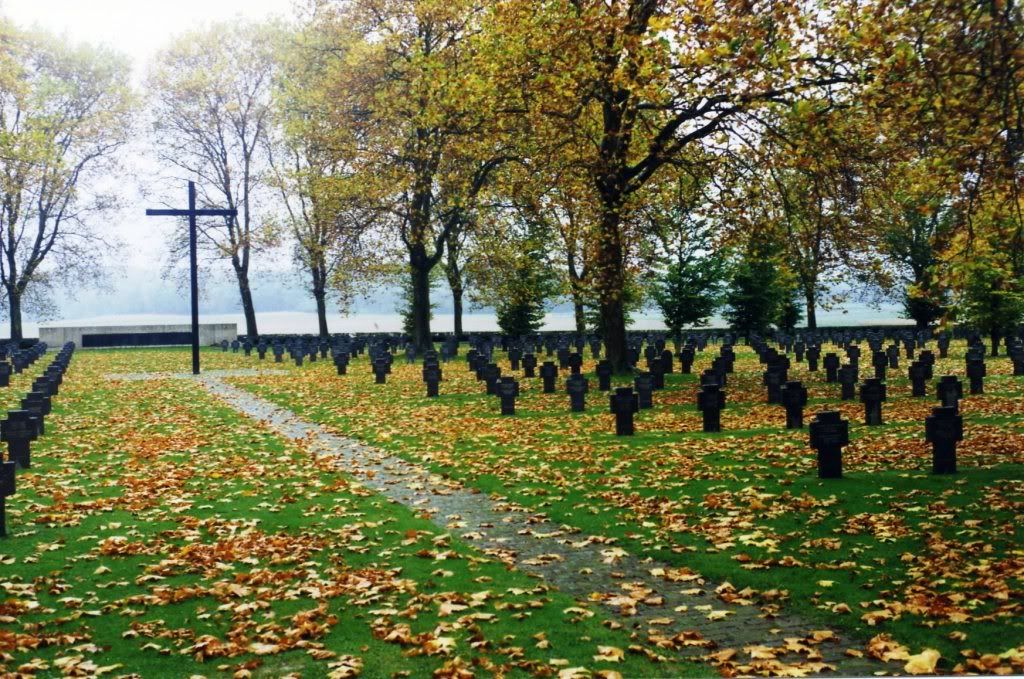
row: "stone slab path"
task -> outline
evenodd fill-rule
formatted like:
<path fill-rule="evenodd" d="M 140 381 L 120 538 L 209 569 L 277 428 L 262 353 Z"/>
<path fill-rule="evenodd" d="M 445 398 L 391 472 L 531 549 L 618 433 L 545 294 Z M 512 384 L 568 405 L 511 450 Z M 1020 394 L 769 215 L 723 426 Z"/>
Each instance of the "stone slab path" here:
<path fill-rule="evenodd" d="M 269 402 L 223 381 L 221 377 L 255 375 L 256 371 L 212 371 L 195 378 L 211 392 L 244 415 L 263 422 L 280 435 L 303 444 L 311 453 L 335 458 L 340 469 L 382 495 L 429 516 L 434 523 L 483 551 L 543 580 L 580 600 L 593 601 L 593 594 L 601 593 L 606 615 L 643 637 L 651 631 L 668 638 L 685 631 L 689 642 L 671 645 L 686 654 L 701 655 L 736 649 L 729 661 L 748 671 L 792 668 L 838 676 L 867 676 L 900 671 L 897 667 L 845 654 L 846 649 L 863 649 L 863 644 L 838 633 L 826 640 L 813 640 L 812 630 L 827 638 L 825 627 L 787 614 L 767 618 L 757 606 L 727 603 L 715 592 L 719 585 L 670 565 L 628 554 L 608 541 L 567 526 L 554 526 L 543 516 L 524 507 L 483 494 L 384 451 L 335 434 Z M 764 648 L 787 646 L 796 650 L 775 660 Z M 109 376 L 121 379 L 160 379 L 160 375 Z"/>

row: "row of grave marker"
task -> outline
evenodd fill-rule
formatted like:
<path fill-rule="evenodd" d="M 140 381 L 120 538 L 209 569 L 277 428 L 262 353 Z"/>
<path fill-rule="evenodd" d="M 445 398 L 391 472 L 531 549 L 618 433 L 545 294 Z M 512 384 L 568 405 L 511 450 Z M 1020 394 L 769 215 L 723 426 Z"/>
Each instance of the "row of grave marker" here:
<path fill-rule="evenodd" d="M 628 387 L 618 389 L 609 397 L 610 409 L 616 416 L 616 432 L 624 436 L 634 433 L 633 414 L 652 405 L 651 392 L 664 386 L 664 373 L 672 372 L 673 356 L 658 339 L 645 351 L 650 372 L 635 377 L 636 394 Z M 926 436 L 936 450 L 935 472 L 955 471 L 955 445 L 962 437 L 962 421 L 957 406 L 963 387 L 955 376 L 944 376 L 935 388 L 942 405 L 926 420 Z M 787 381 L 788 359 L 756 339 L 751 343 L 768 368 L 765 375 L 769 403 L 780 403 L 785 407 L 788 428 L 803 428 L 803 409 L 808 399 L 802 383 Z M 703 429 L 707 432 L 721 431 L 720 412 L 725 406 L 725 375 L 732 372 L 735 355 L 731 345 L 724 343 L 710 370 L 702 376 L 696 403 L 703 416 Z M 891 345 L 882 352 L 879 337 L 868 335 L 875 377 L 865 380 L 860 390 L 867 425 L 882 424 L 881 404 L 886 398 L 885 373 L 899 365 L 899 346 Z M 573 352 L 549 342 L 546 349 L 558 356 L 558 367 L 548 360 L 539 368 L 545 393 L 553 393 L 559 367 L 572 371 L 565 384 L 572 411 L 583 411 L 590 382 L 581 375 L 582 347 Z M 500 368 L 489 360 L 493 344 L 471 348 L 466 359 L 489 393 L 499 397 L 502 415 L 514 415 L 520 385 L 513 377 L 501 375 Z M 848 428 L 836 411 L 823 411 L 814 419 L 811 443 L 819 452 L 819 474 L 830 479 L 841 466 L 829 453 L 836 447 L 828 441 L 842 441 L 843 435 L 830 436 L 820 432 Z M 852 399 L 859 374 L 860 347 L 848 343 L 844 346 L 850 363 L 841 366 L 837 354 L 827 353 L 823 362 L 827 382 L 840 382 L 842 400 Z M 972 394 L 983 393 L 982 381 L 985 375 L 984 348 L 977 336 L 971 338 L 967 358 L 967 372 Z M 377 383 L 384 384 L 391 371 L 396 342 L 382 342 L 370 347 L 371 365 Z M 908 371 L 915 396 L 925 396 L 924 382 L 931 379 L 935 358 L 931 351 L 923 351 Z M 424 353 L 423 375 L 428 397 L 437 397 L 442 374 L 436 350 Z M 796 353 L 798 361 L 806 357 L 811 372 L 816 371 L 821 346 L 783 338 L 777 340 L 784 351 Z M 518 371 L 521 363 L 525 378 L 534 377 L 538 359 L 514 345 L 507 350 L 511 368 Z M 1024 350 L 1018 337 L 1006 339 L 1015 375 L 1024 374 Z M 677 354 L 682 372 L 689 373 L 699 346 L 684 346 Z M 914 349 L 926 346 L 927 336 L 921 332 L 915 337 L 903 337 L 904 351 L 908 359 L 914 358 Z M 605 361 L 599 361 L 596 371 L 602 391 L 610 390 L 611 366 Z M 338 374 L 346 374 L 349 354 L 335 345 L 332 350 Z M 445 343 L 440 357 L 447 360 L 457 353 L 457 344 Z M 942 335 L 937 340 L 941 358 L 947 356 L 949 335 Z M 302 355 L 316 356 L 308 348 L 290 352 L 300 366 Z M 631 346 L 632 359 L 639 360 L 640 346 Z M 317 347 L 325 358 L 329 346 L 322 342 Z M 592 355 L 600 356 L 599 342 L 591 345 Z M 414 352 L 407 350 L 407 363 L 415 360 Z"/>
<path fill-rule="evenodd" d="M 5 499 L 16 492 L 16 470 L 31 468 L 30 444 L 45 433 L 45 418 L 51 412 L 52 398 L 58 395 L 60 386 L 75 349 L 75 343 L 68 342 L 56 355 L 43 374 L 34 380 L 30 391 L 21 401 L 21 409 L 8 411 L 6 419 L 0 421 L 0 441 L 7 443 L 7 460 L 0 463 L 0 537 L 7 536 Z M 31 351 L 35 354 L 29 364 L 46 353 L 46 343 L 38 343 Z"/>

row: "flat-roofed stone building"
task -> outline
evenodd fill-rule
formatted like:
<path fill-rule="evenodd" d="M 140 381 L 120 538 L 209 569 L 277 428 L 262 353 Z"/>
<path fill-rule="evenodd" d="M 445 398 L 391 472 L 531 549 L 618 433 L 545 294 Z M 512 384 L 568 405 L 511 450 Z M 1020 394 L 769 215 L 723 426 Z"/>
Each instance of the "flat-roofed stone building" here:
<path fill-rule="evenodd" d="M 59 347 L 70 341 L 81 347 L 160 346 L 187 345 L 191 344 L 191 326 L 187 324 L 161 324 L 157 325 L 87 326 L 52 326 L 39 328 L 39 340 L 52 347 Z M 200 346 L 219 344 L 222 340 L 232 341 L 238 337 L 237 323 L 201 323 L 199 327 Z"/>

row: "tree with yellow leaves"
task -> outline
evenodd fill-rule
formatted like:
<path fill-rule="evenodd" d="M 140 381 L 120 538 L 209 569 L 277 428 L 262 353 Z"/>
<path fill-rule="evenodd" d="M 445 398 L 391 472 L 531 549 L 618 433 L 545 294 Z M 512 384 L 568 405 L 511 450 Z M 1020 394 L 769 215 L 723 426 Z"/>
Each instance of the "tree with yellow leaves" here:
<path fill-rule="evenodd" d="M 449 235 L 470 225 L 479 197 L 496 169 L 512 157 L 502 144 L 504 118 L 497 115 L 494 81 L 474 47 L 481 16 L 488 3 L 478 0 L 355 0 L 345 3 L 325 1 L 317 4 L 310 26 L 324 35 L 323 42 L 337 54 L 321 86 L 333 106 L 329 118 L 350 162 L 363 207 L 373 214 L 377 227 L 400 242 L 409 279 L 412 341 L 420 351 L 430 345 L 430 274 L 443 258 Z"/>
<path fill-rule="evenodd" d="M 834 46 L 829 22 L 839 9 L 823 12 L 792 2 L 745 0 L 505 0 L 495 3 L 488 24 L 492 56 L 503 65 L 498 75 L 523 91 L 523 115 L 541 144 L 550 149 L 571 148 L 577 156 L 573 169 L 587 181 L 596 198 L 596 216 L 590 227 L 593 256 L 590 265 L 608 357 L 617 370 L 626 370 L 625 307 L 630 257 L 638 242 L 629 232 L 640 191 L 664 166 L 676 163 L 690 146 L 708 143 L 719 135 L 750 134 L 742 126 L 756 123 L 755 113 L 769 102 L 788 102 L 812 90 L 819 99 L 856 78 Z"/>

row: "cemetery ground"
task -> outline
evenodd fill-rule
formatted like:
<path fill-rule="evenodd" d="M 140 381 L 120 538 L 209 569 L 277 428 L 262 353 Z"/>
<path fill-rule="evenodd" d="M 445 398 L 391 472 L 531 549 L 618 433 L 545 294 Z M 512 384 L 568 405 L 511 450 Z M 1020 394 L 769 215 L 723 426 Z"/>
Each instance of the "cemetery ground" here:
<path fill-rule="evenodd" d="M 106 381 L 106 373 L 187 368 L 188 353 L 175 351 L 80 351 L 75 357 L 43 436 L 33 447 L 33 468 L 18 472 L 18 493 L 8 499 L 9 536 L 0 543 L 0 674 L 188 676 L 386 676 L 460 675 L 465 665 L 512 664 L 536 672 L 576 667 L 612 667 L 635 676 L 696 675 L 694 664 L 655 664 L 642 655 L 617 656 L 626 641 L 570 598 L 481 554 L 425 519 L 353 483 L 327 459 L 317 459 L 225 406 L 192 380 Z M 205 367 L 238 363 L 210 354 Z M 12 381 L 11 395 L 31 376 L 26 372 Z"/>
<path fill-rule="evenodd" d="M 717 351 L 712 346 L 697 357 L 692 375 L 670 374 L 650 409 L 637 414 L 635 437 L 616 437 L 606 394 L 597 390 L 589 350 L 583 369 L 592 379 L 586 413 L 570 413 L 562 372 L 556 394 L 541 394 L 540 378 L 521 378 L 515 417 L 505 417 L 461 357 L 444 365 L 439 399 L 426 399 L 420 368 L 397 356 L 386 384 L 375 384 L 366 356 L 354 359 L 343 377 L 328 359 L 300 366 L 204 350 L 204 369 L 274 368 L 260 375 L 227 377 L 223 380 L 343 436 L 370 444 L 487 497 L 523 507 L 533 526 L 522 539 L 549 543 L 550 561 L 575 548 L 575 534 L 595 537 L 608 566 L 651 558 L 649 576 L 663 591 L 638 586 L 632 577 L 600 577 L 584 568 L 575 572 L 587 596 L 573 596 L 504 563 L 502 554 L 476 548 L 480 528 L 452 516 L 430 516 L 423 506 L 403 507 L 370 490 L 373 471 L 338 466 L 229 407 L 193 380 L 109 381 L 105 374 L 185 372 L 190 360 L 185 350 L 81 351 L 76 354 L 43 439 L 33 445 L 33 468 L 18 473 L 18 493 L 7 500 L 10 537 L 0 543 L 0 649 L 4 670 L 56 674 L 226 675 L 388 675 L 506 671 L 586 676 L 585 671 L 640 676 L 816 673 L 829 669 L 819 654 L 877 663 L 872 672 L 1022 672 L 1024 668 L 1024 527 L 1024 378 L 1014 378 L 1007 358 L 989 358 L 985 393 L 959 402 L 965 422 L 956 475 L 934 476 L 923 424 L 936 398 L 911 398 L 905 367 L 889 371 L 883 426 L 865 427 L 859 401 L 838 402 L 839 386 L 795 363 L 789 374 L 809 388 L 806 416 L 838 407 L 851 424 L 842 480 L 818 480 L 806 430 L 784 430 L 785 410 L 767 403 L 756 354 L 740 346 L 719 434 L 701 434 L 695 380 Z M 715 630 L 746 612 L 756 614 L 747 643 L 714 647 Z M 933 373 L 963 375 L 965 344 L 957 341 Z M 707 606 L 665 605 L 667 593 L 707 593 Z M 804 634 L 772 629 L 775 615 L 804 621 Z"/>

